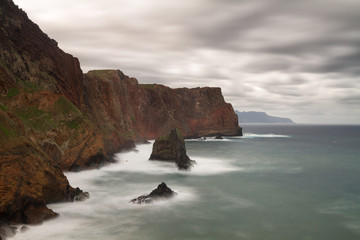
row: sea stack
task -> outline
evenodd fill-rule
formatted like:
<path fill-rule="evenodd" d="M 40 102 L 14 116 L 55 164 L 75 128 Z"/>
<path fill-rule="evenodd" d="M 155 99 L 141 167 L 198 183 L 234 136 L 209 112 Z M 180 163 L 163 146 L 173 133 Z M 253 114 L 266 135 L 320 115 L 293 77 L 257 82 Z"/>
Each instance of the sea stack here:
<path fill-rule="evenodd" d="M 166 161 L 175 162 L 179 169 L 180 170 L 190 170 L 190 169 L 195 161 L 192 160 L 187 156 L 186 151 L 185 142 L 180 131 L 177 129 L 172 129 L 169 134 L 165 136 L 157 138 L 154 143 L 152 153 L 149 160 L 153 160 Z"/>
<path fill-rule="evenodd" d="M 134 203 L 138 204 L 147 203 L 145 204 L 151 203 L 156 200 L 167 199 L 174 197 L 174 196 L 178 194 L 171 189 L 163 182 L 160 184 L 159 184 L 157 188 L 152 191 L 149 195 L 142 195 L 137 198 L 131 200 L 130 202 L 136 204 Z"/>

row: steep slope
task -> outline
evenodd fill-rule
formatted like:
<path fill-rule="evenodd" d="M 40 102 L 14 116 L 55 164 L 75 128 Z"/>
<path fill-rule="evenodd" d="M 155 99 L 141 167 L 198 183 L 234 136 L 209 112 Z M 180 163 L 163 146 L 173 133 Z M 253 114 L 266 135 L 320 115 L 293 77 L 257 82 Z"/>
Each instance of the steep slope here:
<path fill-rule="evenodd" d="M 75 106 L 69 99 L 76 103 L 76 99 L 64 94 L 62 88 L 73 88 L 71 83 L 81 81 L 82 75 L 77 59 L 59 49 L 55 41 L 50 39 L 33 23 L 28 19 L 25 13 L 21 11 L 9 0 L 0 0 L 0 7 L 0 222 L 5 221 L 29 223 L 37 223 L 57 215 L 46 207 L 46 203 L 62 201 L 70 201 L 74 199 L 75 191 L 69 184 L 61 169 L 75 169 L 79 166 L 91 167 L 97 163 L 107 159 L 103 152 L 103 145 L 101 136 L 90 121 Z"/>
<path fill-rule="evenodd" d="M 7 112 L 3 116 L 15 118 L 25 126 L 21 136 L 27 136 L 50 156 L 64 169 L 73 169 L 79 166 L 92 164 L 91 157 L 104 151 L 101 135 L 87 118 L 73 105 L 79 102 L 78 92 L 83 76 L 78 60 L 57 47 L 57 43 L 41 31 L 37 25 L 30 21 L 25 13 L 20 10 L 9 0 L 1 0 L 0 16 L 1 22 L 0 28 L 1 32 L 0 37 L 0 74 L 1 78 L 0 97 L 1 111 Z M 16 132 L 18 127 L 10 128 L 3 126 L 5 132 Z M 16 136 L 12 136 L 12 141 L 17 141 Z M 107 160 L 104 154 L 103 159 Z"/>

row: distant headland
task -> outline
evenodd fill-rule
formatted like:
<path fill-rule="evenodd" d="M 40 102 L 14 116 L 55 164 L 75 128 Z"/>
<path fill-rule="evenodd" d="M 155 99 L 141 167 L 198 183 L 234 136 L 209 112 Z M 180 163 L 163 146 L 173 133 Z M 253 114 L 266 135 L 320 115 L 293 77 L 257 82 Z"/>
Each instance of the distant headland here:
<path fill-rule="evenodd" d="M 239 123 L 294 123 L 290 118 L 286 118 L 271 116 L 264 112 L 249 111 L 245 111 L 241 112 L 236 110 L 235 113 L 238 115 Z"/>

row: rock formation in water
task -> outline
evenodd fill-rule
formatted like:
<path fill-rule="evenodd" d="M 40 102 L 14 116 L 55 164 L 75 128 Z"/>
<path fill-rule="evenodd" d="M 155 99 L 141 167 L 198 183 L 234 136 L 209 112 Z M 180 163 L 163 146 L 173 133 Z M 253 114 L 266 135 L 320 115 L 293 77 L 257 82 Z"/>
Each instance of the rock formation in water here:
<path fill-rule="evenodd" d="M 189 170 L 195 161 L 192 160 L 187 156 L 185 142 L 180 131 L 176 129 L 172 129 L 168 135 L 157 138 L 154 142 L 152 152 L 149 160 L 153 160 L 166 161 L 175 162 L 179 169 L 180 170 Z"/>
<path fill-rule="evenodd" d="M 152 203 L 157 200 L 161 200 L 168 199 L 172 198 L 178 194 L 172 190 L 163 182 L 162 183 L 158 185 L 158 187 L 149 194 L 147 195 L 142 195 L 136 198 L 131 200 L 130 202 L 135 204 L 139 204 L 146 203 L 144 204 Z"/>
<path fill-rule="evenodd" d="M 0 0 L 0 222 L 23 223 L 37 223 L 57 215 L 45 205 L 49 203 L 79 199 L 79 191 L 71 186 L 62 171 L 76 171 L 84 169 L 98 168 L 112 161 L 111 155 L 122 149 L 133 147 L 135 141 L 159 137 L 167 133 L 173 128 L 178 128 L 185 137 L 225 135 L 241 135 L 241 129 L 238 125 L 238 120 L 231 105 L 225 102 L 219 88 L 171 89 L 162 85 L 150 84 L 139 84 L 135 78 L 130 78 L 118 70 L 107 70 L 93 71 L 83 74 L 78 59 L 62 51 L 55 40 L 49 38 L 38 26 L 28 19 L 27 15 L 10 0 Z"/>

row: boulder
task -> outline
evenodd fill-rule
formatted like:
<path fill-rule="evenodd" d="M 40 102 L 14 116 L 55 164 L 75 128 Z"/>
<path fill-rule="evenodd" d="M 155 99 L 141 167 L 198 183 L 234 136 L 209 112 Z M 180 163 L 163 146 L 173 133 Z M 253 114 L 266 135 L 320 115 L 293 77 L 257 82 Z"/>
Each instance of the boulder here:
<path fill-rule="evenodd" d="M 217 139 L 222 139 L 224 138 L 220 135 L 218 135 L 214 138 Z"/>
<path fill-rule="evenodd" d="M 89 192 L 84 192 L 79 188 L 78 187 L 75 189 L 74 198 L 73 197 L 74 201 L 84 201 L 89 198 L 90 198 L 90 196 Z"/>
<path fill-rule="evenodd" d="M 180 170 L 189 170 L 192 166 L 196 162 L 192 160 L 187 156 L 186 151 L 185 142 L 180 131 L 176 129 L 172 129 L 168 135 L 161 137 L 156 139 L 153 145 L 153 149 L 149 160 L 153 160 L 166 161 L 175 162 L 179 169 Z"/>
<path fill-rule="evenodd" d="M 172 190 L 163 182 L 160 184 L 159 184 L 157 188 L 153 190 L 150 194 L 146 195 L 142 195 L 138 197 L 131 200 L 130 202 L 134 204 L 139 204 L 146 203 L 144 204 L 152 203 L 156 200 L 170 199 L 171 198 L 177 195 L 177 193 Z"/>

